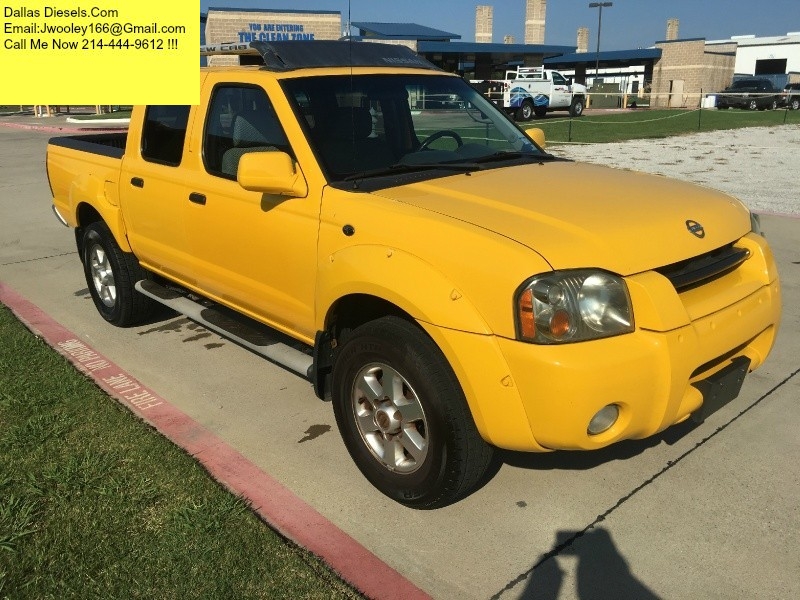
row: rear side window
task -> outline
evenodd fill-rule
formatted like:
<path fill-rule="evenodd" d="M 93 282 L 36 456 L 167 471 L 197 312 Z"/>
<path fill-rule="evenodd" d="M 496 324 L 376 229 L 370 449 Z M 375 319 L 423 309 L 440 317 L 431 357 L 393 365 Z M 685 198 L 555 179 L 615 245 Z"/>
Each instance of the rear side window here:
<path fill-rule="evenodd" d="M 178 166 L 181 161 L 185 139 L 190 106 L 176 105 L 153 105 L 147 107 L 144 122 L 141 147 L 142 156 L 146 161 L 173 166 Z"/>

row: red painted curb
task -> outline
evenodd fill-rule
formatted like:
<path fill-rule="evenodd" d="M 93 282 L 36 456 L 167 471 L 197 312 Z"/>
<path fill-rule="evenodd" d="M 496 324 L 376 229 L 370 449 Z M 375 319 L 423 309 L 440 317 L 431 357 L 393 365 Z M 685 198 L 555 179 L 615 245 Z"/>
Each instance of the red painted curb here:
<path fill-rule="evenodd" d="M 63 127 L 17 123 L 0 122 L 0 126 L 17 129 L 39 131 L 57 133 L 106 133 L 124 131 L 129 127 L 108 128 L 74 127 Z"/>
<path fill-rule="evenodd" d="M 248 500 L 257 514 L 279 533 L 321 558 L 345 580 L 370 598 L 392 600 L 423 600 L 431 597 L 366 549 L 287 488 L 263 471 L 218 437 L 154 392 L 143 385 L 110 360 L 101 355 L 8 286 L 0 282 L 0 300 L 35 334 L 40 337 L 111 396 L 154 427 L 163 435 L 184 449 L 200 462 L 214 478 L 234 493 Z"/>

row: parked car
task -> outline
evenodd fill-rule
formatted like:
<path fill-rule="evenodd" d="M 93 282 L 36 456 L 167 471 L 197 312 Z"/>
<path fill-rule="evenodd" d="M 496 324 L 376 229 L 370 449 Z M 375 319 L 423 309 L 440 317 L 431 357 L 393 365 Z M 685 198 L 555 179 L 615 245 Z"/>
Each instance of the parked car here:
<path fill-rule="evenodd" d="M 789 83 L 784 88 L 782 97 L 779 104 L 792 110 L 796 110 L 800 109 L 800 83 Z"/>
<path fill-rule="evenodd" d="M 527 121 L 535 117 L 544 117 L 548 112 L 556 110 L 568 110 L 571 117 L 579 117 L 585 108 L 587 88 L 583 85 L 573 83 L 559 72 L 539 67 L 518 67 L 516 71 L 507 71 L 503 80 L 472 80 L 471 83 L 499 108 L 519 121 Z"/>
<path fill-rule="evenodd" d="M 735 107 L 751 110 L 761 110 L 777 108 L 781 92 L 769 80 L 760 78 L 748 78 L 735 81 L 717 95 L 716 105 L 719 110 Z"/>

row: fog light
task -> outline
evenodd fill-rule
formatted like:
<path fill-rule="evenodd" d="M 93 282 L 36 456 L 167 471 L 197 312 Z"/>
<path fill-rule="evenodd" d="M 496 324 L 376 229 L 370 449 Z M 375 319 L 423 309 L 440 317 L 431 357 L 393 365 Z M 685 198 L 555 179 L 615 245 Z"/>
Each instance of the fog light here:
<path fill-rule="evenodd" d="M 613 426 L 619 417 L 619 406 L 615 404 L 611 404 L 604 407 L 594 415 L 589 424 L 587 430 L 590 435 L 597 435 L 607 430 Z"/>

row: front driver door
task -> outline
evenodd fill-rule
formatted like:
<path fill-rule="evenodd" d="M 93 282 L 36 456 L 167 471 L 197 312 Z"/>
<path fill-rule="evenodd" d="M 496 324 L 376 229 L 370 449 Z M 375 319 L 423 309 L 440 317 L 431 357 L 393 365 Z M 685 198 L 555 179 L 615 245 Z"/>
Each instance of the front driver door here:
<path fill-rule="evenodd" d="M 209 107 L 199 142 L 195 155 L 197 168 L 188 185 L 189 201 L 186 205 L 186 219 L 199 287 L 210 296 L 285 331 L 313 342 L 314 332 L 314 304 L 320 201 L 319 194 L 297 197 L 270 195 L 244 190 L 236 181 L 237 166 L 242 155 L 249 152 L 280 151 L 293 153 L 266 90 L 257 84 L 219 83 L 210 90 L 205 90 L 201 102 Z"/>

